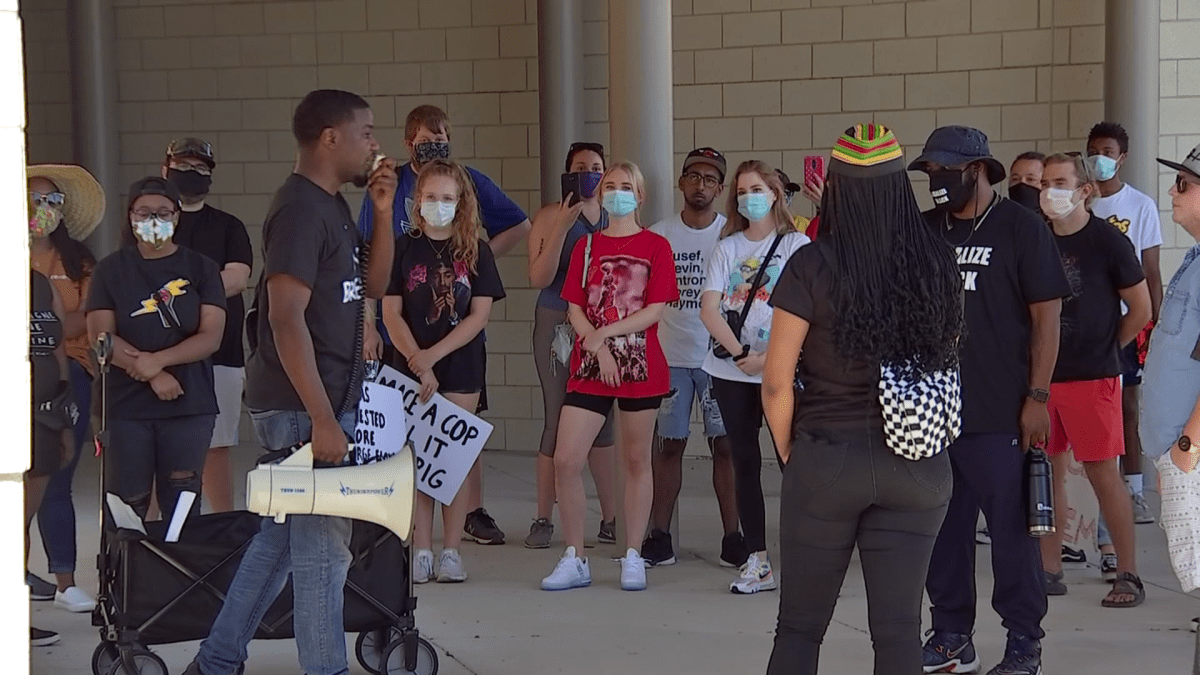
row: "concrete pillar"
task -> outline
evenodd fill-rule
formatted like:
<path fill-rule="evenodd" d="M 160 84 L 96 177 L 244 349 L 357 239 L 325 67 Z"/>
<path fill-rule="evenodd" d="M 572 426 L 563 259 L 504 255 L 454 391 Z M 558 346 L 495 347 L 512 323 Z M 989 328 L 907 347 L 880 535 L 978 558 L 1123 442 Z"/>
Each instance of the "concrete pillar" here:
<path fill-rule="evenodd" d="M 672 17 L 670 0 L 609 0 L 608 10 L 610 162 L 630 160 L 639 166 L 646 178 L 647 198 L 640 215 L 642 223 L 647 226 L 672 214 L 674 208 L 675 170 L 673 166 L 673 90 Z M 624 554 L 627 522 L 624 512 L 624 468 L 621 459 L 625 451 L 618 435 L 617 502 L 618 508 L 617 553 Z M 622 414 L 617 410 L 618 424 Z"/>
<path fill-rule="evenodd" d="M 609 40 L 609 112 L 612 161 L 631 160 L 641 168 L 647 180 L 648 199 L 641 211 L 642 223 L 648 225 L 673 214 L 676 170 L 673 166 L 673 94 L 672 17 L 670 0 L 609 0 L 608 20 Z"/>
<path fill-rule="evenodd" d="M 542 204 L 561 201 L 560 176 L 563 171 L 563 162 L 570 144 L 583 139 L 584 123 L 583 107 L 584 103 L 583 28 L 582 0 L 538 0 L 539 123 L 540 127 L 541 189 Z"/>
<path fill-rule="evenodd" d="M 107 206 L 104 220 L 87 241 L 93 251 L 99 259 L 119 246 L 120 224 L 125 221 L 124 204 L 120 196 L 128 186 L 120 185 L 116 64 L 114 14 L 111 0 L 72 0 L 69 13 L 73 127 L 75 161 L 93 174 L 107 195 Z"/>
<path fill-rule="evenodd" d="M 29 592 L 24 583 L 24 559 L 22 542 L 24 529 L 23 505 L 24 499 L 23 476 L 30 464 L 30 411 L 31 402 L 28 328 L 29 266 L 28 236 L 25 227 L 0 228 L 0 250 L 7 261 L 0 265 L 0 285 L 7 290 L 0 297 L 0 317 L 4 326 L 0 331 L 0 379 L 9 389 L 0 412 L 0 423 L 13 443 L 0 456 L 0 540 L 8 543 L 0 549 L 0 606 L 8 608 L 0 641 L 0 652 L 6 655 L 6 669 L 15 673 L 29 673 L 30 646 L 28 640 Z M 22 48 L 23 40 L 17 0 L 0 0 L 0 86 L 10 94 L 0 101 L 0 212 L 7 223 L 27 222 L 24 69 Z"/>
<path fill-rule="evenodd" d="M 1105 69 L 1105 120 L 1122 124 L 1129 134 L 1131 152 L 1122 169 L 1123 179 L 1156 200 L 1160 198 L 1158 177 L 1159 169 L 1155 160 L 1159 147 L 1160 45 L 1160 3 L 1143 0 L 1107 0 L 1106 13 Z"/>

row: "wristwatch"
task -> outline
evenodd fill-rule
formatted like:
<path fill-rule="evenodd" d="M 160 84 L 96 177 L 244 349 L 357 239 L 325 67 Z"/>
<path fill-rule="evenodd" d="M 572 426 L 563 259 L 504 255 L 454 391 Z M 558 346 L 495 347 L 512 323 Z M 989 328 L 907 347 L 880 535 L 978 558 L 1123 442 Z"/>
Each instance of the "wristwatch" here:
<path fill-rule="evenodd" d="M 1193 446 L 1190 438 L 1186 435 L 1181 435 L 1176 444 L 1180 451 L 1189 454 L 1200 454 L 1200 446 Z"/>
<path fill-rule="evenodd" d="M 1043 389 L 1031 388 L 1027 393 L 1027 397 L 1039 403 L 1047 403 L 1050 397 L 1050 392 Z"/>

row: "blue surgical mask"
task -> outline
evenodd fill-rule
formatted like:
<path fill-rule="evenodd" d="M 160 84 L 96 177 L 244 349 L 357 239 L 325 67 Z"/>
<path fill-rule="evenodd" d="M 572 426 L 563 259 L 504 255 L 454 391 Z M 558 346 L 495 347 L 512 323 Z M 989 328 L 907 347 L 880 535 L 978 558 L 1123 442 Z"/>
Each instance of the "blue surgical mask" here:
<path fill-rule="evenodd" d="M 761 221 L 769 214 L 773 205 L 773 201 L 769 197 L 768 193 L 762 192 L 760 193 L 749 193 L 738 195 L 738 212 L 752 222 Z"/>
<path fill-rule="evenodd" d="M 457 203 L 453 202 L 436 201 L 432 202 L 428 201 L 421 204 L 420 213 L 423 220 L 430 226 L 434 228 L 444 228 L 450 226 L 453 222 L 456 212 Z"/>
<path fill-rule="evenodd" d="M 613 217 L 623 217 L 635 211 L 638 207 L 636 196 L 632 191 L 618 190 L 609 190 L 603 194 L 602 201 L 602 207 Z"/>
<path fill-rule="evenodd" d="M 1097 180 L 1102 182 L 1112 179 L 1116 174 L 1118 167 L 1118 161 L 1107 156 L 1098 154 L 1087 158 L 1091 163 L 1094 174 Z"/>

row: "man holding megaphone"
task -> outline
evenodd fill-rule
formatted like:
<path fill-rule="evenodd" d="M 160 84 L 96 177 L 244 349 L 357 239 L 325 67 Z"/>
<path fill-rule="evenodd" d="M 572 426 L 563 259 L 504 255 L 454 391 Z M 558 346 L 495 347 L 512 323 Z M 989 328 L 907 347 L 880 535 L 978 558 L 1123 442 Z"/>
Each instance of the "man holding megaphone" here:
<path fill-rule="evenodd" d="M 247 322 L 258 343 L 247 364 L 246 400 L 260 441 L 267 451 L 278 451 L 311 441 L 312 458 L 320 462 L 341 463 L 353 433 L 363 373 L 364 296 L 379 300 L 385 293 L 393 260 L 394 241 L 390 229 L 378 228 L 371 237 L 368 257 L 340 188 L 348 181 L 367 188 L 377 218 L 390 223 L 397 181 L 394 160 L 380 157 L 370 105 L 357 95 L 341 90 L 313 90 L 295 109 L 292 129 L 299 147 L 296 168 L 275 195 L 263 228 L 263 273 L 256 289 L 257 317 Z M 232 675 L 247 658 L 246 646 L 264 613 L 282 589 L 290 572 L 294 576 L 294 628 L 301 669 L 310 675 L 344 675 L 348 670 L 343 633 L 343 592 L 349 566 L 352 520 L 318 515 L 289 515 L 283 523 L 267 518 L 247 550 L 211 632 L 184 675 Z"/>

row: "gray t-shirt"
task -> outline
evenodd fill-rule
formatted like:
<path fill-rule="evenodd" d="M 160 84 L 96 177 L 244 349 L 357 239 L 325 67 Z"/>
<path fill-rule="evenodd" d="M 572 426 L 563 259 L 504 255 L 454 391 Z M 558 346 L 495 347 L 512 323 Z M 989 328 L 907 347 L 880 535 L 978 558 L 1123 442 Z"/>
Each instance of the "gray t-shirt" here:
<path fill-rule="evenodd" d="M 270 300 L 266 289 L 267 279 L 282 274 L 293 276 L 309 287 L 313 293 L 304 315 L 312 340 L 318 370 L 335 413 L 341 404 L 360 364 L 361 354 L 356 345 L 360 306 L 363 296 L 359 264 L 359 237 L 348 205 L 340 193 L 331 194 L 301 175 L 292 174 L 276 193 L 263 228 L 263 271 L 257 290 L 259 300 L 258 345 L 247 364 L 246 403 L 251 409 L 305 411 L 304 406 L 281 364 L 269 320 Z M 354 390 L 352 404 L 359 393 Z"/>

